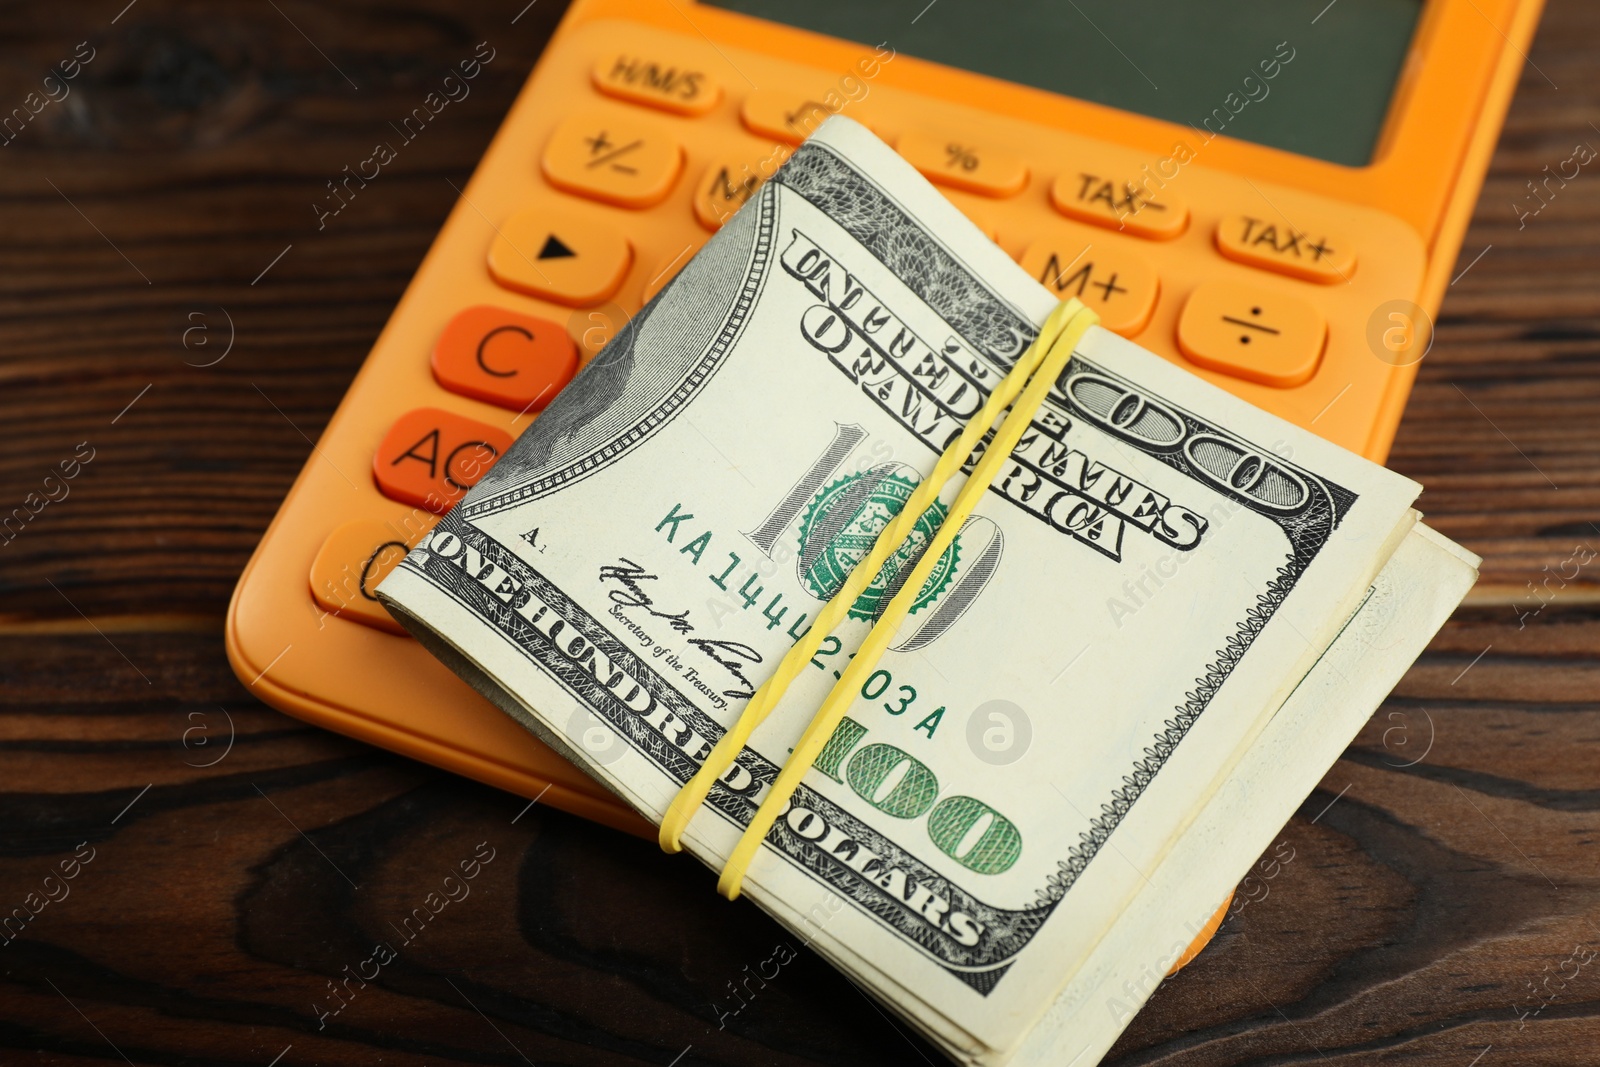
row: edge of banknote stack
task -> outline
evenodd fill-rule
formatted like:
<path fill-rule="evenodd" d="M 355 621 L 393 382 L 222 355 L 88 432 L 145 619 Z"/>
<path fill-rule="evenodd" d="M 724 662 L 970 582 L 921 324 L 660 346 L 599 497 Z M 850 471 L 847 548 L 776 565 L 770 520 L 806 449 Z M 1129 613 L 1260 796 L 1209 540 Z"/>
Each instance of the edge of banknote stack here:
<path fill-rule="evenodd" d="M 1479 559 L 1422 524 L 1412 505 L 1421 487 L 1259 410 L 1112 334 L 1091 328 L 986 495 L 917 591 L 909 617 L 750 863 L 746 895 L 956 1061 L 982 1065 L 1096 1063 L 1472 587 Z M 932 504 L 832 635 L 806 628 L 1032 339 L 1057 302 L 863 126 L 831 118 L 588 366 L 377 590 L 390 611 L 431 651 L 502 709 L 656 824 L 786 651 L 806 637 L 817 655 L 709 793 L 681 838 L 689 854 L 719 872 L 806 724 L 935 532 L 963 478 Z"/>

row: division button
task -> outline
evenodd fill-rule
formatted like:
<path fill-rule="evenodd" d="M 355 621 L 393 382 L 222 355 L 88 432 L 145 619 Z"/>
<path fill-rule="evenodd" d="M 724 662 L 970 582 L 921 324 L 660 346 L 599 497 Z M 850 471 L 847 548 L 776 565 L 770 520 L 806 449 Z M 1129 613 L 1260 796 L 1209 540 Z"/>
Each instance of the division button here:
<path fill-rule="evenodd" d="M 432 368 L 437 381 L 448 390 L 520 412 L 540 410 L 573 378 L 578 362 L 576 346 L 564 327 L 554 321 L 482 304 L 459 312 L 446 326 L 433 351 Z"/>
<path fill-rule="evenodd" d="M 374 476 L 381 491 L 390 498 L 442 514 L 456 504 L 512 444 L 512 435 L 485 423 L 437 408 L 419 408 L 402 415 L 389 429 L 374 456 Z"/>
<path fill-rule="evenodd" d="M 310 585 L 313 598 L 322 610 L 336 617 L 357 622 L 394 634 L 404 635 L 406 631 L 385 609 L 375 594 L 376 587 L 437 521 L 431 516 L 413 516 L 400 521 L 359 520 L 346 523 L 333 531 L 318 551 L 310 571 Z"/>
<path fill-rule="evenodd" d="M 566 119 L 553 131 L 542 156 L 542 171 L 549 182 L 563 190 L 624 207 L 643 208 L 657 204 L 671 192 L 682 166 L 683 152 L 678 142 L 656 127 L 620 116 L 613 110 L 583 111 Z"/>
<path fill-rule="evenodd" d="M 1028 182 L 1029 170 L 1022 157 L 986 147 L 971 139 L 936 135 L 920 132 L 910 132 L 901 136 L 897 143 L 897 152 L 933 182 L 987 196 L 1006 197 L 1020 193 Z"/>
<path fill-rule="evenodd" d="M 600 303 L 614 294 L 623 281 L 631 262 L 631 248 L 622 233 L 611 225 L 581 217 L 551 202 L 512 217 L 499 226 L 488 255 L 488 268 L 495 281 L 505 288 L 574 306 Z"/>
<path fill-rule="evenodd" d="M 1026 250 L 1019 264 L 1061 301 L 1075 296 L 1099 315 L 1101 327 L 1130 338 L 1147 326 L 1159 294 L 1159 275 L 1145 258 L 1125 248 L 1111 247 L 1111 241 L 1085 242 L 1067 235 L 1035 241 Z"/>
<path fill-rule="evenodd" d="M 1219 251 L 1226 257 L 1245 264 L 1324 284 L 1348 281 L 1356 266 L 1355 243 L 1339 229 L 1309 219 L 1297 218 L 1306 228 L 1301 228 L 1280 217 L 1268 218 L 1245 214 L 1224 217 L 1216 229 L 1215 240 Z"/>
<path fill-rule="evenodd" d="M 1202 284 L 1188 297 L 1177 326 L 1177 344 L 1185 356 L 1201 367 L 1283 389 L 1303 384 L 1315 374 L 1321 359 L 1327 335 L 1327 323 L 1315 306 L 1305 300 L 1239 282 L 1217 281 Z"/>
<path fill-rule="evenodd" d="M 1095 170 L 1073 170 L 1061 174 L 1052 185 L 1051 200 L 1056 209 L 1069 217 L 1146 238 L 1166 240 L 1179 236 L 1187 226 L 1189 212 L 1187 200 L 1151 176 L 1132 178 Z"/>
<path fill-rule="evenodd" d="M 720 85 L 709 73 L 692 64 L 678 63 L 625 51 L 601 58 L 593 69 L 592 76 L 595 87 L 610 96 L 684 115 L 701 115 L 715 106 L 721 95 Z"/>

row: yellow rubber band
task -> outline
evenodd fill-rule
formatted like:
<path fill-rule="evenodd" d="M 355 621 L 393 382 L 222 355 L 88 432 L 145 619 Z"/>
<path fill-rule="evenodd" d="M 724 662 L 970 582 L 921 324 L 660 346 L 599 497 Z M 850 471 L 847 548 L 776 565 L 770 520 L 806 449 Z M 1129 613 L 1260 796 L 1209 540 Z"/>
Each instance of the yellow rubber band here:
<path fill-rule="evenodd" d="M 681 789 L 670 804 L 659 827 L 659 846 L 668 853 L 680 851 L 682 834 L 712 788 L 746 746 L 754 729 L 764 721 L 792 683 L 889 557 L 908 538 L 918 520 L 968 458 L 979 441 L 1020 394 L 1027 379 L 1039 366 L 1056 339 L 1079 312 L 1094 315 L 1075 299 L 1059 305 L 1046 320 L 1034 342 L 1024 352 L 956 440 L 949 445 L 931 474 L 920 482 L 905 505 L 879 535 L 869 553 L 854 568 L 839 591 L 826 603 L 808 632 L 787 652 L 772 676 L 757 689 L 731 728 L 724 734 L 695 775 Z"/>
<path fill-rule="evenodd" d="M 1055 309 L 1030 348 L 1044 351 L 1037 373 L 1027 385 L 971 473 L 932 540 L 898 593 L 894 596 L 815 715 L 746 828 L 719 878 L 718 891 L 730 901 L 738 898 L 746 871 L 778 816 L 855 699 L 865 678 L 874 670 L 927 579 L 1012 452 L 1040 405 L 1059 379 L 1075 347 L 1099 316 L 1074 300 Z M 952 457 L 948 451 L 935 469 L 935 475 Z M 956 458 L 957 470 L 964 455 Z"/>

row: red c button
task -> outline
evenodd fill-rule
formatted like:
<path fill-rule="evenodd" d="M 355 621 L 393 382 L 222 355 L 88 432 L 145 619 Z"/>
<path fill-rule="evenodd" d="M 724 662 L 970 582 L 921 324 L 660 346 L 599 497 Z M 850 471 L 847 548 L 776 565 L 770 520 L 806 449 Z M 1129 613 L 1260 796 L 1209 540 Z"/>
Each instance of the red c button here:
<path fill-rule="evenodd" d="M 576 346 L 564 328 L 554 321 L 482 304 L 459 312 L 444 329 L 432 355 L 432 368 L 437 381 L 448 390 L 519 412 L 542 409 L 575 374 L 578 360 Z"/>

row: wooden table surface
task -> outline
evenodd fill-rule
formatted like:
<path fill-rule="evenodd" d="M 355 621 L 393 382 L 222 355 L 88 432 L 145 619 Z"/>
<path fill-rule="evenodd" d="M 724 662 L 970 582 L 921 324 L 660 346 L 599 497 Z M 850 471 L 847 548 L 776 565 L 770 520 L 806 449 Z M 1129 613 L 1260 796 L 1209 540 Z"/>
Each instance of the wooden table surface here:
<path fill-rule="evenodd" d="M 0 514 L 22 504 L 62 460 L 94 458 L 0 554 L 0 911 L 10 914 L 77 850 L 77 875 L 0 954 L 0 1063 L 59 1064 L 869 1064 L 942 1062 L 813 955 L 802 955 L 733 1017 L 727 988 L 789 936 L 750 906 L 721 902 L 700 866 L 557 812 L 506 795 L 299 723 L 252 700 L 225 661 L 222 616 L 238 574 L 398 297 L 560 16 L 560 3 L 490 2 L 233 3 L 97 0 L 0 5 L 0 113 L 86 40 L 94 55 L 65 100 L 48 106 L 0 155 Z M 1584 0 L 1551 0 L 1390 463 L 1423 483 L 1429 521 L 1485 557 L 1484 580 L 1282 834 L 1278 865 L 1194 965 L 1159 990 L 1111 1056 L 1117 1064 L 1600 1064 L 1600 759 L 1600 527 L 1600 179 L 1586 170 L 1520 226 L 1512 203 L 1583 143 L 1600 145 L 1600 9 Z M 504 57 L 324 233 L 310 204 L 451 63 L 485 39 Z M 323 1029 L 315 1007 L 403 914 L 482 843 L 487 862 L 467 899 L 452 904 Z M 224 338 L 223 307 L 238 337 L 226 360 L 204 367 Z"/>

